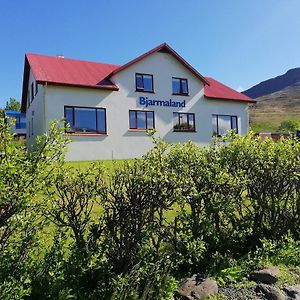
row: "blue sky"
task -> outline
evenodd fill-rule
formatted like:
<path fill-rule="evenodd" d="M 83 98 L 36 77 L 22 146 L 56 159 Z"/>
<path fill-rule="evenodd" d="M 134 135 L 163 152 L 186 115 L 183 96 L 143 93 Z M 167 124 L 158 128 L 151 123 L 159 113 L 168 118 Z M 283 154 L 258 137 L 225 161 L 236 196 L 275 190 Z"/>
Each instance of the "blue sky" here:
<path fill-rule="evenodd" d="M 300 67 L 300 0 L 145 0 L 110 1 L 106 0 L 64 0 L 39 1 L 33 0 L 0 0 L 0 108 L 11 97 L 20 100 L 23 71 L 24 54 L 28 52 L 52 55 L 63 54 L 65 57 L 119 64 L 123 64 L 163 42 L 167 42 L 172 47 L 203 75 L 211 76 L 236 89 L 246 89 L 261 81 L 280 74 L 291 68 Z"/>

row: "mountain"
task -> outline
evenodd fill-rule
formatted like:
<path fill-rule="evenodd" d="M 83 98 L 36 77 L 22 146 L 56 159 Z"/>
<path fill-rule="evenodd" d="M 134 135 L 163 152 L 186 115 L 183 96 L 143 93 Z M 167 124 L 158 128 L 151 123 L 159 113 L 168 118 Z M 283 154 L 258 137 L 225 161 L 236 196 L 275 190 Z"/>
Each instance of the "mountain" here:
<path fill-rule="evenodd" d="M 292 119 L 300 121 L 300 68 L 296 68 L 288 71 L 284 74 L 262 82 L 243 92 L 245 94 L 257 100 L 257 103 L 251 107 L 249 111 L 251 128 L 255 131 L 277 131 L 280 124 L 283 120 Z"/>
<path fill-rule="evenodd" d="M 300 82 L 300 68 L 289 69 L 285 74 L 267 80 L 260 83 L 254 86 L 243 92 L 246 95 L 252 98 L 256 98 L 277 92 L 291 86 L 296 85 Z"/>

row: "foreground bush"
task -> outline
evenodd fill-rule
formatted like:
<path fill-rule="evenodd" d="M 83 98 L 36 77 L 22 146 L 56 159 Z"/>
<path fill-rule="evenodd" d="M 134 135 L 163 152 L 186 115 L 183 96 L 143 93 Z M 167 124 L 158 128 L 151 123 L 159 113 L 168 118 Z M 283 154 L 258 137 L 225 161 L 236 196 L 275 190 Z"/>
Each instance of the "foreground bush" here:
<path fill-rule="evenodd" d="M 1 235 L 6 237 L 0 262 L 1 270 L 0 296 L 4 299 L 22 298 L 39 299 L 171 299 L 178 280 L 187 275 L 200 271 L 207 275 L 215 276 L 221 283 L 240 280 L 255 265 L 268 260 L 297 265 L 299 255 L 293 249 L 299 250 L 300 214 L 300 143 L 291 139 L 275 143 L 271 140 L 260 141 L 252 136 L 231 136 L 223 140 L 216 140 L 210 147 L 200 148 L 192 143 L 180 144 L 168 144 L 159 139 L 154 139 L 154 148 L 141 159 L 128 163 L 107 174 L 101 165 L 91 166 L 87 171 L 73 170 L 56 162 L 61 162 L 61 150 L 65 142 L 53 124 L 53 132 L 45 147 L 45 137 L 30 155 L 23 149 L 11 148 L 9 134 L 2 129 L 2 135 L 6 142 L 1 144 L 2 149 L 8 149 L 1 158 L 7 162 L 2 165 L 0 183 L 4 193 L 0 193 L 1 212 L 4 216 L 8 203 L 17 203 L 12 215 L 1 229 Z M 19 184 L 13 184 L 11 178 L 18 180 Z"/>

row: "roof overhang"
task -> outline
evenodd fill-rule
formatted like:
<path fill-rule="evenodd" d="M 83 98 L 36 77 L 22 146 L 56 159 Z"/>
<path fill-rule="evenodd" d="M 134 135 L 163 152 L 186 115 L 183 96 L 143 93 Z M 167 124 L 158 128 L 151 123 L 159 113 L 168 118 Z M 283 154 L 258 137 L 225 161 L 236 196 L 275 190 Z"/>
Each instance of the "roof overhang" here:
<path fill-rule="evenodd" d="M 215 100 L 223 100 L 237 102 L 235 101 L 242 102 L 251 103 L 255 104 L 257 101 L 252 99 L 252 100 L 236 99 L 231 98 L 219 97 L 215 97 L 203 95 L 206 97 L 204 98 Z"/>

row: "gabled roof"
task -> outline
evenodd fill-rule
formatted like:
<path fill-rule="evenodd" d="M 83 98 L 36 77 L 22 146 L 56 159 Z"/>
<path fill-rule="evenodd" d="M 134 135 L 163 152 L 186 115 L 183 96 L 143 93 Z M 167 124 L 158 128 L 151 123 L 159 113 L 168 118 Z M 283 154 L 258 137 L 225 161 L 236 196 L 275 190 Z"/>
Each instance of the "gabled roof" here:
<path fill-rule="evenodd" d="M 206 77 L 206 80 L 211 84 L 209 85 L 205 85 L 204 88 L 204 93 L 205 97 L 215 99 L 220 99 L 238 101 L 242 101 L 252 103 L 256 103 L 256 101 L 249 97 L 241 93 L 240 93 L 233 89 L 210 77 Z"/>
<path fill-rule="evenodd" d="M 102 63 L 79 60 L 36 54 L 26 54 L 25 57 L 23 81 L 22 102 L 22 112 L 26 111 L 26 103 L 30 68 L 38 84 L 39 83 L 43 83 L 61 85 L 82 87 L 111 90 L 118 90 L 118 87 L 106 77 L 115 69 L 119 67 L 119 65 L 115 65 Z"/>
<path fill-rule="evenodd" d="M 204 77 L 167 44 L 164 43 L 136 58 L 122 66 L 103 63 L 63 58 L 55 56 L 51 56 L 35 54 L 26 54 L 25 58 L 23 78 L 23 86 L 21 111 L 25 113 L 26 109 L 27 93 L 29 81 L 29 75 L 31 70 L 37 82 L 42 83 L 90 88 L 112 90 L 118 91 L 118 87 L 109 79 L 114 75 L 155 53 L 160 52 L 168 53 L 173 56 L 185 67 L 204 83 L 204 93 L 207 98 L 242 101 L 247 102 L 255 102 L 254 100 L 236 91 L 209 77 Z"/>
<path fill-rule="evenodd" d="M 209 84 L 205 78 L 204 76 L 203 76 L 194 68 L 186 61 L 173 49 L 166 43 L 164 43 L 160 45 L 147 52 L 136 58 L 114 70 L 110 75 L 110 76 L 114 75 L 127 68 L 142 60 L 151 55 L 158 52 L 162 52 L 171 54 L 174 57 L 192 73 L 197 77 L 205 84 Z"/>
<path fill-rule="evenodd" d="M 27 54 L 26 57 L 36 80 L 41 83 L 47 82 L 52 83 L 72 85 L 113 89 L 118 89 L 112 82 L 107 82 L 106 77 L 114 70 L 120 66 L 103 63 L 78 60 L 54 56 L 50 56 L 35 54 Z"/>

